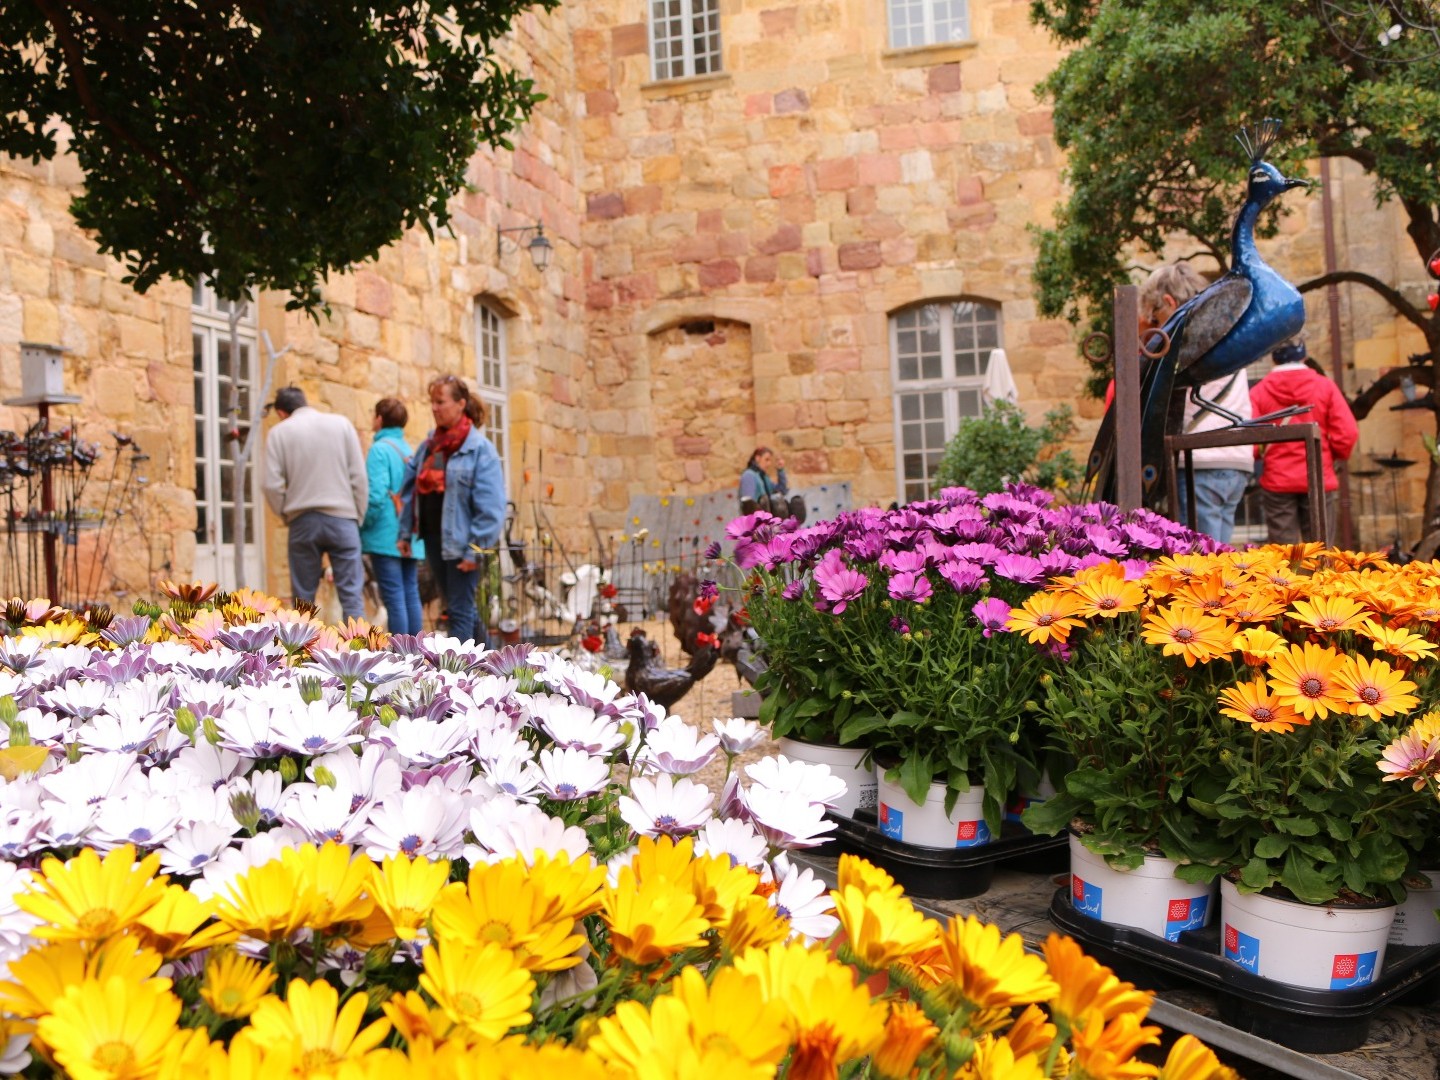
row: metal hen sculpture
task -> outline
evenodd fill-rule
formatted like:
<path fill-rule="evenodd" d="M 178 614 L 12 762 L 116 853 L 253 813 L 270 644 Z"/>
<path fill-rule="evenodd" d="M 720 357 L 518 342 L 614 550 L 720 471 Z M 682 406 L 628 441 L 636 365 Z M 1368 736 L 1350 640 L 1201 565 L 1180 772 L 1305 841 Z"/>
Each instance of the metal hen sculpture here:
<path fill-rule="evenodd" d="M 1263 158 L 1279 137 L 1280 121 L 1267 118 L 1253 131 L 1244 128 L 1236 138 L 1251 157 L 1247 196 L 1232 228 L 1232 269 L 1176 311 L 1160 331 L 1149 335 L 1145 348 L 1152 354 L 1160 351 L 1168 337 L 1169 347 L 1157 359 L 1145 359 L 1141 375 L 1142 481 L 1147 505 L 1155 505 L 1163 496 L 1164 442 L 1168 429 L 1177 426 L 1185 395 L 1174 394 L 1175 389 L 1189 390 L 1242 369 L 1300 331 L 1306 318 L 1300 293 L 1265 262 L 1255 247 L 1254 229 L 1261 211 L 1276 197 L 1293 188 L 1308 186 L 1308 180 L 1288 179 Z M 1116 492 L 1115 463 L 1116 408 L 1113 402 L 1101 425 L 1088 459 L 1086 480 L 1097 498 L 1114 501 Z M 1207 407 L 1225 414 L 1213 404 L 1197 398 Z M 1117 326 L 1116 341 L 1126 336 Z"/>

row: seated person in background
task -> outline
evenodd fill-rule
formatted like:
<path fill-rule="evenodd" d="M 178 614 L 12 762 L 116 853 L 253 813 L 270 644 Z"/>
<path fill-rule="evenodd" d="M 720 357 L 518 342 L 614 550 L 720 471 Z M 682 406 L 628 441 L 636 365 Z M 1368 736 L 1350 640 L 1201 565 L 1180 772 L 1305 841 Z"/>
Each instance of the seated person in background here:
<path fill-rule="evenodd" d="M 762 510 L 782 517 L 793 517 L 803 522 L 806 512 L 803 499 L 798 495 L 786 501 L 788 482 L 783 459 L 777 457 L 770 448 L 761 446 L 753 452 L 740 478 L 739 487 L 740 513 L 747 514 Z M 771 479 L 769 469 L 776 468 L 775 479 Z"/>

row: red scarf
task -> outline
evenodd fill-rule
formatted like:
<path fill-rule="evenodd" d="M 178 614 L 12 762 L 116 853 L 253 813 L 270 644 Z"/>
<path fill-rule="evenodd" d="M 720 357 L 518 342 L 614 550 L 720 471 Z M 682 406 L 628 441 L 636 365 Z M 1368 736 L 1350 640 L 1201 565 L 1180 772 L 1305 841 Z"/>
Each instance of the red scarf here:
<path fill-rule="evenodd" d="M 445 465 L 448 458 L 458 451 L 472 430 L 472 422 L 468 416 L 462 415 L 460 419 L 448 429 L 437 428 L 429 440 L 428 454 L 416 478 L 416 490 L 421 494 L 443 493 L 445 489 Z"/>

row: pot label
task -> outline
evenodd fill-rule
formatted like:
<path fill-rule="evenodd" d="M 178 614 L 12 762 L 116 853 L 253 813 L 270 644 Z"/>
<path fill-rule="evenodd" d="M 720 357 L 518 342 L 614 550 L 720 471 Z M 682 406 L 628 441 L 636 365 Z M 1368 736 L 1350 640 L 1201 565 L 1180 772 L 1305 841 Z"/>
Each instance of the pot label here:
<path fill-rule="evenodd" d="M 861 784 L 858 789 L 858 809 L 865 810 L 876 810 L 878 798 L 878 785 L 872 784 Z"/>
<path fill-rule="evenodd" d="M 1203 896 L 1195 898 L 1179 898 L 1168 900 L 1165 930 L 1166 939 L 1170 941 L 1178 941 L 1181 933 L 1188 930 L 1199 929 L 1205 926 L 1208 909 L 1209 897 Z"/>
<path fill-rule="evenodd" d="M 1377 950 L 1358 954 L 1336 954 L 1333 959 L 1330 989 L 1340 989 L 1368 985 L 1374 981 L 1376 970 Z"/>
<path fill-rule="evenodd" d="M 1224 944 L 1224 957 L 1253 973 L 1259 974 L 1260 940 L 1242 932 L 1235 927 L 1227 923 L 1225 927 Z"/>
<path fill-rule="evenodd" d="M 880 802 L 877 817 L 880 830 L 887 838 L 899 841 L 903 839 L 903 825 L 904 815 L 901 810 Z"/>
<path fill-rule="evenodd" d="M 991 835 L 987 825 L 982 819 L 974 821 L 962 821 L 957 823 L 955 848 L 964 848 L 982 845 L 990 842 Z"/>
<path fill-rule="evenodd" d="M 1103 897 L 1103 889 L 1095 884 L 1085 881 L 1072 872 L 1072 905 L 1078 913 L 1096 919 L 1102 919 Z"/>

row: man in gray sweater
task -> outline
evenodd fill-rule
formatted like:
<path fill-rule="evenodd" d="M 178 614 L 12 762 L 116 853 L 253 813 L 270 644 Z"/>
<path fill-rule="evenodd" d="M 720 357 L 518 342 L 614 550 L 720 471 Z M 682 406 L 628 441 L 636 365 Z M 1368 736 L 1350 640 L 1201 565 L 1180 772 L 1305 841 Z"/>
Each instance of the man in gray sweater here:
<path fill-rule="evenodd" d="M 368 501 L 368 482 L 360 442 L 354 425 L 342 417 L 309 407 L 303 391 L 294 386 L 280 389 L 272 404 L 279 421 L 267 434 L 264 491 L 269 506 L 288 523 L 288 550 L 292 589 L 296 598 L 314 602 L 322 571 L 322 555 L 329 555 L 335 587 L 345 618 L 363 618 L 363 570 L 359 529 Z"/>

